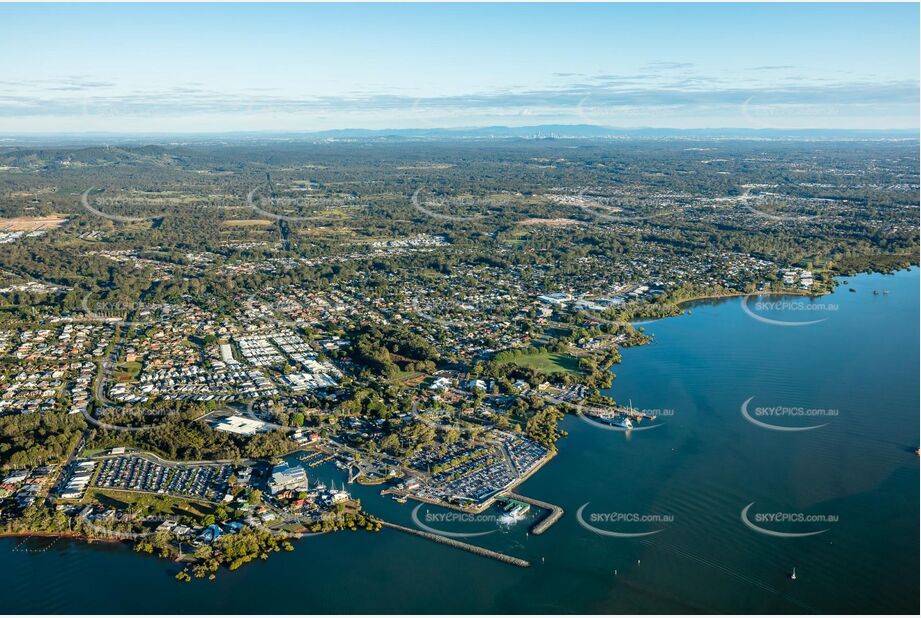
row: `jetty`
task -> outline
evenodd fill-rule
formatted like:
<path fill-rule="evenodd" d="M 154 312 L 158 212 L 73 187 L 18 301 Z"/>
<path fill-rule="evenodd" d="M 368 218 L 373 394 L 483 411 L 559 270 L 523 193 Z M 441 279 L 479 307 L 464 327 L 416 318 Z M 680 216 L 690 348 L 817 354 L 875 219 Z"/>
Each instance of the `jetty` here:
<path fill-rule="evenodd" d="M 310 468 L 316 467 L 325 463 L 335 458 L 335 455 L 329 455 L 317 460 L 312 461 L 308 464 Z"/>
<path fill-rule="evenodd" d="M 529 567 L 530 563 L 525 560 L 505 554 L 470 544 L 443 536 L 418 530 L 389 522 L 384 520 L 379 520 L 382 526 L 440 543 L 508 564 L 524 568 Z"/>
<path fill-rule="evenodd" d="M 511 499 L 526 503 L 531 505 L 548 511 L 547 515 L 532 526 L 531 533 L 539 535 L 545 532 L 564 515 L 564 510 L 562 507 L 538 500 L 510 492 L 505 495 Z"/>

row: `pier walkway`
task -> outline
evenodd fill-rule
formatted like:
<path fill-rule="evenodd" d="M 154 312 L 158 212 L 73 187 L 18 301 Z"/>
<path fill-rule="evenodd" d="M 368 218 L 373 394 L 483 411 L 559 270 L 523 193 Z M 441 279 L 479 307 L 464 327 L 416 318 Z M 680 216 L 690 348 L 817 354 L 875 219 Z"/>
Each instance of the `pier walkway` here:
<path fill-rule="evenodd" d="M 418 530 L 382 520 L 381 521 L 382 526 L 447 545 L 508 564 L 520 567 L 529 567 L 530 563 L 528 561 L 505 554 L 466 543 L 443 536 Z"/>

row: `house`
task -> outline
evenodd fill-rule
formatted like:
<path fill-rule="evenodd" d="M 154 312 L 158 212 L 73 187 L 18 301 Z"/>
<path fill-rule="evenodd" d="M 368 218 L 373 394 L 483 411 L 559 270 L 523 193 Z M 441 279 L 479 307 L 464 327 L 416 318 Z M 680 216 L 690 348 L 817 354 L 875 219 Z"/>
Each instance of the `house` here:
<path fill-rule="evenodd" d="M 451 381 L 448 377 L 439 376 L 434 379 L 432 383 L 428 388 L 431 390 L 445 390 L 451 386 Z"/>
<path fill-rule="evenodd" d="M 196 538 L 195 541 L 200 543 L 211 544 L 224 534 L 216 524 L 212 524 L 204 529 Z"/>

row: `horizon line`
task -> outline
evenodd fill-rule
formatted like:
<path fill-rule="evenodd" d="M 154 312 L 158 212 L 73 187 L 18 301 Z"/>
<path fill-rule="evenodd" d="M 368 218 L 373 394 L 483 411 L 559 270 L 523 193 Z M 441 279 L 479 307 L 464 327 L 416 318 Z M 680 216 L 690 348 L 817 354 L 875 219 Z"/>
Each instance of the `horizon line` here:
<path fill-rule="evenodd" d="M 421 127 L 417 126 L 401 127 L 392 127 L 380 129 L 357 126 L 351 126 L 323 129 L 260 129 L 219 131 L 44 131 L 0 132 L 0 140 L 4 137 L 34 137 L 111 135 L 116 136 L 182 136 L 233 135 L 310 135 L 341 132 L 364 132 L 382 134 L 393 132 L 451 132 L 480 131 L 492 129 L 514 131 L 538 130 L 594 129 L 599 131 L 620 132 L 639 132 L 644 131 L 667 132 L 702 132 L 711 131 L 728 132 L 733 131 L 755 133 L 794 133 L 811 132 L 834 133 L 896 133 L 909 134 L 918 133 L 921 138 L 921 127 L 858 128 L 836 127 L 741 127 L 737 126 L 685 127 L 665 127 L 643 126 L 632 127 L 597 125 L 582 123 L 552 123 L 537 125 L 474 125 L 451 127 Z"/>

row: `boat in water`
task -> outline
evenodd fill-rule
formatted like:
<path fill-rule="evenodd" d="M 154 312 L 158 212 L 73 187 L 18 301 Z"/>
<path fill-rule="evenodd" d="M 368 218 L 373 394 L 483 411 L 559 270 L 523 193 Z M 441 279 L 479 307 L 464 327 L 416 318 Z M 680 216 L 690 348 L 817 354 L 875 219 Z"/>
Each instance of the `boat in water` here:
<path fill-rule="evenodd" d="M 633 424 L 630 418 L 626 416 L 622 416 L 605 420 L 610 425 L 628 430 L 633 429 Z"/>
<path fill-rule="evenodd" d="M 504 513 L 499 519 L 499 522 L 506 525 L 515 523 L 525 518 L 530 509 L 530 505 L 515 499 L 508 499 L 505 506 Z"/>

